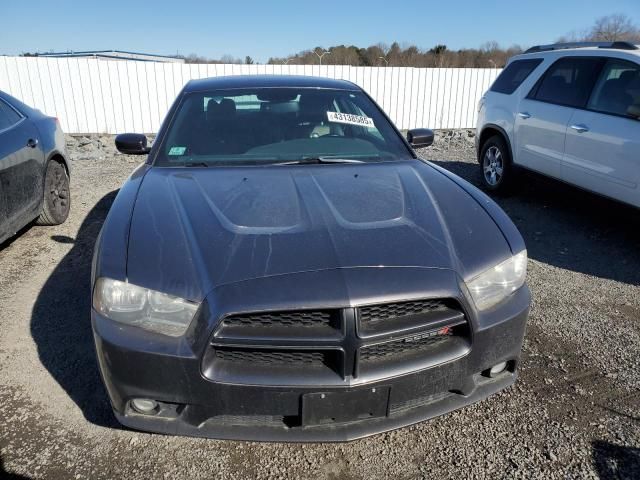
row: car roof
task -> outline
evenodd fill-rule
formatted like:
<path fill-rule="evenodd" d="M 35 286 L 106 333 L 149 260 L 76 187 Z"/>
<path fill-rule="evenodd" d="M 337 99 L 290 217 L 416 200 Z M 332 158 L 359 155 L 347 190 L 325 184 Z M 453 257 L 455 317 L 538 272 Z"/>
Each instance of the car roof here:
<path fill-rule="evenodd" d="M 45 116 L 42 112 L 27 105 L 22 102 L 16 98 L 12 96 L 7 93 L 0 90 L 0 99 L 9 104 L 11 107 L 15 109 L 24 116 L 31 117 L 40 117 Z"/>
<path fill-rule="evenodd" d="M 516 57 L 541 56 L 545 56 L 560 57 L 573 55 L 588 56 L 603 56 L 623 57 L 631 55 L 634 57 L 640 57 L 640 45 L 635 45 L 628 42 L 569 42 L 565 43 L 561 43 L 533 46 Z"/>
<path fill-rule="evenodd" d="M 192 80 L 188 82 L 184 89 L 185 92 L 190 92 L 207 90 L 222 89 L 261 88 L 286 87 L 303 88 L 336 89 L 342 90 L 359 91 L 360 87 L 349 81 L 322 77 L 286 75 L 239 75 L 235 76 L 224 76 L 207 78 Z"/>
<path fill-rule="evenodd" d="M 612 48 L 594 47 L 577 47 L 575 48 L 567 48 L 559 50 L 546 50 L 540 51 L 524 52 L 518 55 L 543 55 L 554 54 L 565 55 L 570 53 L 583 52 L 587 53 L 588 52 L 592 53 L 601 54 L 604 52 L 611 53 L 619 53 L 623 52 L 629 54 L 640 56 L 640 49 L 636 50 L 624 50 Z"/>

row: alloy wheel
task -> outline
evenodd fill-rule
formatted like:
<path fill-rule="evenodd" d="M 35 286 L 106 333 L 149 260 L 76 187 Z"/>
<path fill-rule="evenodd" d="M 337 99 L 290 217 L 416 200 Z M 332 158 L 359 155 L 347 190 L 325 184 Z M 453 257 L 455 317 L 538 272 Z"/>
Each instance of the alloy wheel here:
<path fill-rule="evenodd" d="M 56 215 L 65 216 L 68 209 L 69 201 L 69 186 L 68 177 L 62 165 L 56 165 L 52 173 L 53 174 L 48 187 L 49 202 L 52 210 L 55 211 Z"/>
<path fill-rule="evenodd" d="M 496 146 L 491 146 L 486 151 L 483 160 L 483 171 L 486 182 L 492 186 L 497 186 L 503 175 L 503 169 L 504 169 L 502 153 Z"/>

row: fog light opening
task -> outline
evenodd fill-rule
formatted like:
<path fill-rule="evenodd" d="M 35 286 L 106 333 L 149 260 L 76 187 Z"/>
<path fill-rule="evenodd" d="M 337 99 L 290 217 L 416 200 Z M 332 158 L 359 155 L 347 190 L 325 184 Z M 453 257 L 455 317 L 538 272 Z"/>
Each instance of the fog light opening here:
<path fill-rule="evenodd" d="M 507 362 L 502 362 L 493 366 L 489 371 L 489 376 L 491 377 L 495 377 L 505 371 L 507 367 Z"/>
<path fill-rule="evenodd" d="M 155 400 L 140 398 L 136 398 L 131 401 L 131 405 L 134 410 L 139 413 L 148 415 L 157 413 L 158 408 L 158 404 Z"/>

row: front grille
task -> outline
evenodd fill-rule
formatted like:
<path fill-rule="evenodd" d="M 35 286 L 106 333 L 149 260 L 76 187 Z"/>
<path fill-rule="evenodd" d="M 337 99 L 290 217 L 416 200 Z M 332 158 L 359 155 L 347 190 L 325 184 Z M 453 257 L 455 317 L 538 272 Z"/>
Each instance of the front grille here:
<path fill-rule="evenodd" d="M 368 361 L 377 361 L 384 360 L 390 357 L 397 359 L 402 356 L 424 354 L 430 349 L 447 342 L 453 334 L 453 330 L 448 330 L 447 333 L 434 332 L 431 335 L 423 337 L 411 337 L 363 347 L 360 351 L 360 360 L 365 362 Z"/>
<path fill-rule="evenodd" d="M 330 311 L 295 311 L 293 312 L 266 312 L 251 314 L 235 315 L 224 318 L 222 325 L 227 326 L 269 327 L 274 326 L 301 327 L 307 327 L 330 326 L 337 316 Z"/>
<path fill-rule="evenodd" d="M 329 363 L 327 359 L 327 352 L 319 351 L 302 350 L 266 349 L 252 349 L 229 347 L 215 347 L 215 357 L 217 359 L 229 362 L 241 362 L 254 364 L 311 366 L 312 365 L 325 365 Z"/>
<path fill-rule="evenodd" d="M 402 302 L 365 306 L 359 308 L 359 318 L 362 323 L 368 323 L 392 320 L 396 318 L 447 310 L 452 302 L 441 299 L 430 299 L 424 300 Z"/>
<path fill-rule="evenodd" d="M 470 327 L 459 303 L 453 299 L 426 299 L 337 309 L 322 309 L 239 313 L 222 318 L 203 359 L 203 373 L 206 378 L 219 382 L 273 385 L 343 385 L 345 380 L 361 378 L 366 381 L 407 373 L 449 361 L 467 353 L 470 347 Z"/>

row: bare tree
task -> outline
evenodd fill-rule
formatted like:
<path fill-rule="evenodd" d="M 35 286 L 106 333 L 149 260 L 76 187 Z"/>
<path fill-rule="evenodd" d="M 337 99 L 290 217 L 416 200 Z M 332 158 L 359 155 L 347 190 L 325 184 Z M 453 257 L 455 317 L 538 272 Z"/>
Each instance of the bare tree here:
<path fill-rule="evenodd" d="M 573 31 L 561 37 L 556 41 L 560 42 L 595 41 L 628 41 L 632 43 L 640 43 L 640 28 L 627 16 L 623 14 L 615 14 L 604 16 L 597 19 L 591 27 L 582 31 Z"/>
<path fill-rule="evenodd" d="M 241 60 L 234 57 L 230 55 L 223 55 L 220 60 L 221 63 L 230 64 L 241 64 L 242 62 Z"/>
<path fill-rule="evenodd" d="M 623 14 L 614 14 L 612 15 L 604 16 L 597 19 L 594 24 L 589 33 L 589 40 L 598 41 L 630 41 L 634 42 L 640 40 L 640 31 L 630 18 Z"/>

